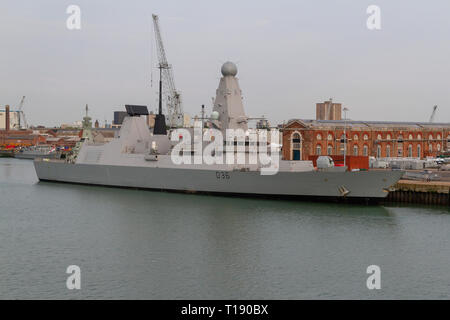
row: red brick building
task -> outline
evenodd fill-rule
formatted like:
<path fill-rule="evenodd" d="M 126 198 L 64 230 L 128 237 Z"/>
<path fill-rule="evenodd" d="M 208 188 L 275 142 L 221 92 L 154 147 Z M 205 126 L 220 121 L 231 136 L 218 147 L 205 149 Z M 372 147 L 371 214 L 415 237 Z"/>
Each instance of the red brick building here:
<path fill-rule="evenodd" d="M 291 160 L 307 160 L 310 155 L 342 155 L 344 151 L 344 127 L 346 132 L 347 142 L 347 155 L 372 156 L 380 158 L 387 157 L 403 157 L 424 158 L 428 156 L 436 157 L 446 151 L 450 151 L 450 123 L 389 122 L 338 120 L 311 120 L 293 119 L 283 126 L 283 158 Z"/>

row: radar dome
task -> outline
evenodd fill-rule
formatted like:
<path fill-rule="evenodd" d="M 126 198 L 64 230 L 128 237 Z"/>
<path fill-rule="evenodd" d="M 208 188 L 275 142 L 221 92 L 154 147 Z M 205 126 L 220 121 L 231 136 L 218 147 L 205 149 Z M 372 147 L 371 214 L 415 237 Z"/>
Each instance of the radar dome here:
<path fill-rule="evenodd" d="M 238 71 L 237 68 L 236 64 L 235 64 L 232 62 L 228 61 L 222 65 L 221 72 L 223 76 L 236 76 Z"/>
<path fill-rule="evenodd" d="M 211 115 L 211 118 L 214 120 L 218 120 L 219 118 L 219 112 L 217 111 L 213 111 Z"/>

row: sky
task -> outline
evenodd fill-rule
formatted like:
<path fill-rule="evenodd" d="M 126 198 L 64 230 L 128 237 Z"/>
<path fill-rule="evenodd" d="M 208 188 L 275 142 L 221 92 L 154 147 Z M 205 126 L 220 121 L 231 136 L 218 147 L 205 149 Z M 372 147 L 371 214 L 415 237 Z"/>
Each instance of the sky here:
<path fill-rule="evenodd" d="M 51 0 L 0 0 L 0 109 L 8 104 L 15 108 L 23 95 L 27 96 L 24 107 L 28 122 L 34 125 L 55 126 L 80 120 L 83 116 L 85 105 L 89 103 L 92 119 L 111 122 L 114 111 L 124 110 L 124 104 L 145 104 L 154 112 L 157 108 L 158 71 L 151 14 L 158 14 L 168 61 L 172 65 L 177 89 L 181 92 L 184 111 L 192 115 L 199 114 L 203 103 L 211 112 L 211 100 L 219 83 L 221 65 L 228 60 L 236 62 L 247 115 L 251 117 L 265 116 L 274 125 L 293 118 L 315 119 L 315 104 L 332 98 L 349 109 L 348 118 L 356 120 L 428 121 L 434 105 L 438 105 L 435 122 L 450 122 L 450 0 L 392 0 L 280 0 L 274 1 L 258 0 L 192 0 L 188 1 L 152 0 Z M 65 24 L 69 16 L 65 11 L 69 5 L 78 5 L 81 10 L 81 30 L 68 30 Z M 378 5 L 381 11 L 381 30 L 369 30 L 365 24 L 369 16 L 366 11 L 369 5 Z"/>

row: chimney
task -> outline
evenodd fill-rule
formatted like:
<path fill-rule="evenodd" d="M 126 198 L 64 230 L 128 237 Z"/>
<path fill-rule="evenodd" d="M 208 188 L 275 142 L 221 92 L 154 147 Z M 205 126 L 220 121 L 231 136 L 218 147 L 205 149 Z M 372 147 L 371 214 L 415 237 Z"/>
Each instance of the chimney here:
<path fill-rule="evenodd" d="M 10 106 L 8 105 L 6 105 L 5 110 L 6 117 L 5 118 L 5 130 L 8 132 L 10 129 Z"/>

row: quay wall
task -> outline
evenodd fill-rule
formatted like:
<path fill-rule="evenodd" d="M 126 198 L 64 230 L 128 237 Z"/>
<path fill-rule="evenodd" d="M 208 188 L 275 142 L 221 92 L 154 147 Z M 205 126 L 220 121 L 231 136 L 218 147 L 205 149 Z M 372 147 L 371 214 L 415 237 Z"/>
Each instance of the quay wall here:
<path fill-rule="evenodd" d="M 423 181 L 418 181 L 400 180 L 394 187 L 394 191 L 391 191 L 385 201 L 388 202 L 411 203 L 435 205 L 450 205 L 450 182 L 434 181 L 427 182 Z"/>

